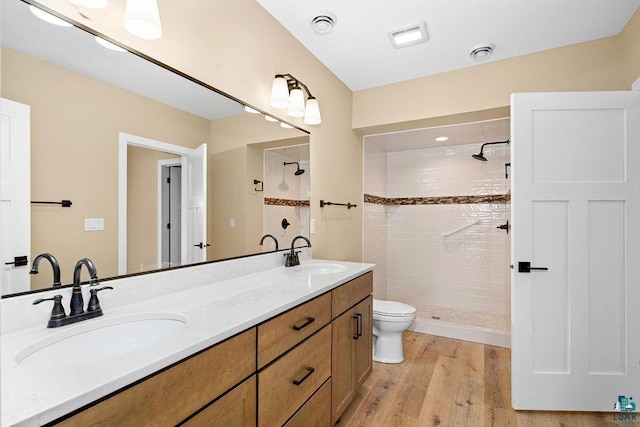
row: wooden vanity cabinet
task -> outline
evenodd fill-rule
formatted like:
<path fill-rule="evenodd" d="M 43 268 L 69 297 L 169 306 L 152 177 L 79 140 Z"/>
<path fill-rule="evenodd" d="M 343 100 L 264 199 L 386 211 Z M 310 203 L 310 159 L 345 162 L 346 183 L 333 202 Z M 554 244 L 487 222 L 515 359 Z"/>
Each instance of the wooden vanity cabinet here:
<path fill-rule="evenodd" d="M 333 316 L 332 347 L 332 423 L 335 424 L 353 399 L 360 388 L 371 372 L 372 368 L 372 273 L 367 273 L 333 291 L 332 312 Z"/>
<path fill-rule="evenodd" d="M 113 426 L 161 426 L 165 425 L 239 427 L 259 426 L 316 427 L 329 427 L 337 421 L 371 372 L 372 364 L 372 273 L 369 272 L 212 347 L 154 374 L 51 425 L 72 426 L 104 425 Z"/>
<path fill-rule="evenodd" d="M 250 377 L 255 373 L 256 361 L 256 329 L 252 328 L 246 331 L 180 362 L 91 406 L 54 425 L 84 427 L 89 425 L 122 426 L 148 426 L 177 425 L 245 379 Z M 255 416 L 250 425 L 255 424 Z"/>

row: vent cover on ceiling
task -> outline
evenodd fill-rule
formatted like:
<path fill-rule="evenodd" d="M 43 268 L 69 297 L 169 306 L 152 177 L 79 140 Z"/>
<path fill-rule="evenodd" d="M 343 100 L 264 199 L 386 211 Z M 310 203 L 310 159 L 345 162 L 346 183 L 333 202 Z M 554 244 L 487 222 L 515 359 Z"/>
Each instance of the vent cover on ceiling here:
<path fill-rule="evenodd" d="M 331 32 L 336 22 L 336 16 L 330 12 L 320 12 L 315 16 L 311 18 L 311 25 L 313 29 L 316 33 L 321 35 L 325 35 Z"/>
<path fill-rule="evenodd" d="M 495 45 L 491 43 L 480 45 L 475 47 L 471 50 L 469 55 L 474 61 L 479 62 L 486 60 L 491 54 L 495 48 Z"/>

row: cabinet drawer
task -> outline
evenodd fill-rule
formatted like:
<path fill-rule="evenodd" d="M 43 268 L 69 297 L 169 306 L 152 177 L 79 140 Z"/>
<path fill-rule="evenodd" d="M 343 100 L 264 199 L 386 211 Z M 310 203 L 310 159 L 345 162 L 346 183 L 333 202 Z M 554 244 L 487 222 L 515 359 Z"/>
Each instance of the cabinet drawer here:
<path fill-rule="evenodd" d="M 329 379 L 304 405 L 285 425 L 285 427 L 331 427 L 331 379 Z"/>
<path fill-rule="evenodd" d="M 356 278 L 337 288 L 332 291 L 332 319 L 334 319 L 347 310 L 365 298 L 373 292 L 373 272 L 369 272 Z"/>
<path fill-rule="evenodd" d="M 331 325 L 328 325 L 321 330 L 277 360 L 271 365 L 258 374 L 258 397 L 259 405 L 258 426 L 280 426 L 331 376 Z"/>
<path fill-rule="evenodd" d="M 255 372 L 255 342 L 256 336 L 255 327 L 181 362 L 113 396 L 94 405 L 63 421 L 58 425 L 69 426 L 109 425 L 116 426 L 175 425 L 189 416 Z"/>
<path fill-rule="evenodd" d="M 257 413 L 256 390 L 256 378 L 255 375 L 250 378 L 232 390 L 217 401 L 207 407 L 199 413 L 182 424 L 183 427 L 251 427 L 255 426 Z"/>
<path fill-rule="evenodd" d="M 294 346 L 320 329 L 330 321 L 331 301 L 331 293 L 327 293 L 280 315 L 258 327 L 258 369 L 263 367 Z"/>

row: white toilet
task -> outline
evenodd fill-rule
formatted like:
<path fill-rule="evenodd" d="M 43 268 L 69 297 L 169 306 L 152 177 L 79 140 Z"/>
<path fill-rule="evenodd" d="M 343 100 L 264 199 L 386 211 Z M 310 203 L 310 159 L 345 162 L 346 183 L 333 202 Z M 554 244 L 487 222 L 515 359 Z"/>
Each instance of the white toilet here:
<path fill-rule="evenodd" d="M 373 299 L 373 360 L 377 362 L 386 363 L 401 363 L 404 359 L 402 338 L 402 334 L 412 323 L 416 317 L 416 308 L 410 305 L 393 301 L 378 300 Z"/>

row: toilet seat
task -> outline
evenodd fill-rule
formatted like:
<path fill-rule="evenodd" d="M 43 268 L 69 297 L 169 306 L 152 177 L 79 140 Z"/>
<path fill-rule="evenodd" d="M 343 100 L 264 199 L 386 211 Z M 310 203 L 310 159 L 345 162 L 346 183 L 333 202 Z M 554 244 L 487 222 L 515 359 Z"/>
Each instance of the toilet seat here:
<path fill-rule="evenodd" d="M 373 313 L 376 314 L 391 317 L 405 317 L 414 315 L 416 312 L 416 308 L 410 305 L 399 302 L 393 301 L 379 300 L 373 299 Z"/>

